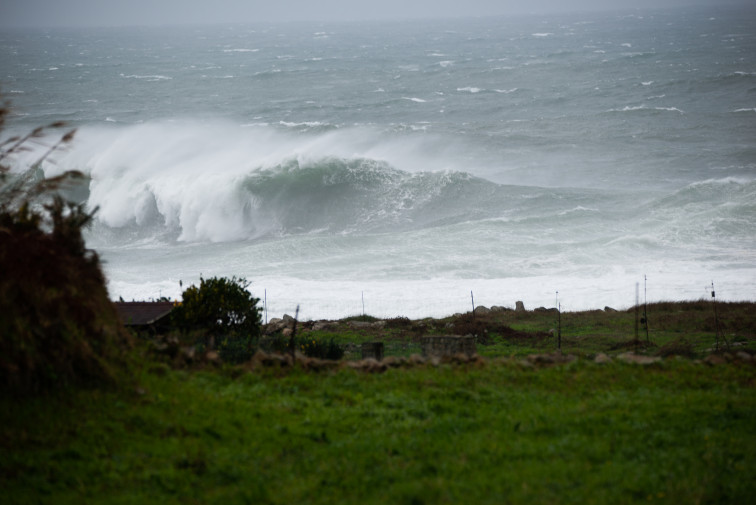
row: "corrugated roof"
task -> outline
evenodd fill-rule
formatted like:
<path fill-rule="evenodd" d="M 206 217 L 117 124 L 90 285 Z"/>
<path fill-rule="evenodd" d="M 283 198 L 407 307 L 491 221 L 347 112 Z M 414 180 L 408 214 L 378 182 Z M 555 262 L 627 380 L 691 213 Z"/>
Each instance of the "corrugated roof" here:
<path fill-rule="evenodd" d="M 174 307 L 174 302 L 115 302 L 116 309 L 124 325 L 130 326 L 149 325 L 168 315 Z"/>

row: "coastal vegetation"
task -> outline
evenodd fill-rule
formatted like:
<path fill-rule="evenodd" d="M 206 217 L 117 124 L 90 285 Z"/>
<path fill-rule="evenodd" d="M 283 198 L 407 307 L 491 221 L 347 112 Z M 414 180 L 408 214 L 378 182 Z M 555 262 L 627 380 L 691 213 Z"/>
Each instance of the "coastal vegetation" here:
<path fill-rule="evenodd" d="M 35 129 L 26 135 L 4 138 L 2 134 L 10 109 L 5 102 L 0 107 L 0 377 L 4 391 L 16 394 L 44 391 L 72 385 L 98 385 L 115 382 L 123 368 L 126 351 L 132 338 L 123 328 L 109 299 L 97 254 L 86 249 L 81 230 L 90 223 L 95 211 L 87 211 L 84 206 L 64 201 L 59 192 L 82 175 L 77 172 L 66 172 L 54 178 L 45 178 L 38 173 L 41 162 L 73 139 L 74 130 L 67 131 L 24 172 L 11 173 L 9 161 L 27 149 L 30 142 L 43 142 L 47 135 L 65 126 L 59 122 Z"/>
<path fill-rule="evenodd" d="M 649 333 L 637 335 L 637 310 L 610 310 L 559 314 L 551 310 L 482 310 L 441 319 L 380 319 L 364 315 L 337 321 L 296 321 L 290 317 L 261 326 L 259 306 L 245 279 L 211 278 L 187 289 L 173 313 L 173 327 L 162 334 L 130 333 L 123 327 L 108 296 L 97 253 L 86 249 L 81 233 L 94 212 L 63 200 L 58 191 L 73 172 L 54 180 L 34 179 L 37 164 L 23 174 L 13 174 L 0 162 L 0 485 L 3 503 L 225 503 L 748 503 L 756 490 L 752 476 L 756 471 L 756 303 L 711 303 L 707 301 L 648 305 Z M 437 359 L 418 356 L 422 337 L 472 334 L 478 355 Z M 361 343 L 383 342 L 387 359 L 360 361 Z M 2 141 L 1 162 L 39 134 Z"/>

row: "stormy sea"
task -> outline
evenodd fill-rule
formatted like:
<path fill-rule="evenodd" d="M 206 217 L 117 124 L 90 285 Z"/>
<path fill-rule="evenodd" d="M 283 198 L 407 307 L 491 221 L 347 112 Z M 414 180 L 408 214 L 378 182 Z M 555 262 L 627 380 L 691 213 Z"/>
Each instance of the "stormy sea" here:
<path fill-rule="evenodd" d="M 756 10 L 688 8 L 416 21 L 10 30 L 0 31 L 0 93 L 12 102 L 11 133 L 62 120 L 78 130 L 73 144 L 41 165 L 47 177 L 72 169 L 86 173 L 86 182 L 69 195 L 98 209 L 86 243 L 101 255 L 112 299 L 180 298 L 181 290 L 205 276 L 241 276 L 251 281 L 250 291 L 265 301 L 268 318 L 300 310 L 301 319 L 336 318 L 365 313 L 382 317 L 439 317 L 470 310 L 473 294 L 475 305 L 561 306 L 563 311 L 629 307 L 639 301 L 710 299 L 713 284 L 719 300 L 756 300 Z M 27 168 L 39 151 L 15 158 L 16 170 Z"/>

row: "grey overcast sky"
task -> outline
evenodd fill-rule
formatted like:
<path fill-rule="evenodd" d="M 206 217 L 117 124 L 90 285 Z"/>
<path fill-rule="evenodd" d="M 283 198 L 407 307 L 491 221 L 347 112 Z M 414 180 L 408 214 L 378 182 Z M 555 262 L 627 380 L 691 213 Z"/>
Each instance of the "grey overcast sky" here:
<path fill-rule="evenodd" d="M 354 0 L 0 0 L 0 26 L 104 26 L 276 21 L 311 21 L 389 19 L 436 17 L 485 16 L 530 13 L 600 10 L 623 8 L 664 7 L 687 5 L 704 5 L 719 6 L 731 4 L 749 4 L 748 0 Z"/>

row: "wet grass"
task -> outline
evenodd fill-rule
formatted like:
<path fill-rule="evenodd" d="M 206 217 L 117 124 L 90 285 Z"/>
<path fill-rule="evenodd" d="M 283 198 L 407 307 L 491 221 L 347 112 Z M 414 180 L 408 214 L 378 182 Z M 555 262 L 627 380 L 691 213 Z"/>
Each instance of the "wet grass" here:
<path fill-rule="evenodd" d="M 175 370 L 144 357 L 129 384 L 103 389 L 66 389 L 54 395 L 20 398 L 0 397 L 0 485 L 3 504 L 264 503 L 748 503 L 756 490 L 756 366 L 743 359 L 711 367 L 697 360 L 673 357 L 687 352 L 695 359 L 715 342 L 715 326 L 703 309 L 697 318 L 686 304 L 655 308 L 651 337 L 653 345 L 641 346 L 642 353 L 671 356 L 660 363 L 642 367 L 616 361 L 601 366 L 587 359 L 545 368 L 526 366 L 518 359 L 493 359 L 481 364 L 402 367 L 374 375 L 345 368 L 319 373 L 277 368 L 247 371 L 242 367 Z M 480 353 L 491 356 L 518 356 L 554 350 L 555 338 L 548 334 L 554 314 L 505 312 L 475 319 L 483 324 Z M 633 345 L 633 312 L 597 312 L 563 315 L 563 350 L 582 356 L 623 352 Z M 412 353 L 420 335 L 448 333 L 458 319 L 387 322 L 384 327 L 352 327 L 341 321 L 319 334 L 348 342 L 384 339 L 388 354 Z M 720 310 L 728 338 L 742 349 L 753 350 L 753 306 L 732 306 Z"/>
<path fill-rule="evenodd" d="M 678 355 L 692 358 L 703 357 L 718 349 L 724 350 L 756 352 L 756 303 L 717 303 L 719 340 L 712 302 L 706 301 L 688 302 L 664 302 L 648 305 L 649 332 L 647 337 L 644 325 L 639 323 L 636 336 L 636 310 L 565 312 L 561 314 L 561 352 L 589 358 L 603 352 L 610 355 L 630 351 L 644 354 L 665 356 Z M 516 312 L 506 311 L 473 316 L 469 313 L 436 320 L 432 319 L 412 321 L 405 318 L 387 319 L 384 327 L 354 326 L 355 318 L 334 322 L 328 331 L 311 333 L 317 338 L 333 338 L 342 345 L 351 344 L 356 350 L 362 342 L 383 341 L 387 355 L 406 356 L 420 351 L 420 338 L 425 335 L 472 334 L 478 337 L 478 353 L 485 357 L 516 356 L 556 351 L 558 347 L 558 316 L 555 312 L 537 311 Z M 347 354 L 347 359 L 360 359 L 359 350 Z M 376 323 L 376 318 L 366 316 L 361 321 Z"/>
<path fill-rule="evenodd" d="M 0 478 L 4 503 L 635 503 L 746 503 L 756 489 L 752 476 L 756 469 L 756 376 L 752 367 L 728 365 L 713 368 L 687 361 L 672 360 L 647 369 L 619 363 L 603 366 L 585 362 L 533 371 L 514 364 L 489 364 L 482 367 L 442 366 L 392 370 L 378 376 L 346 370 L 321 374 L 301 372 L 174 371 L 156 366 L 139 376 L 139 391 L 75 391 L 60 397 L 2 401 Z"/>

